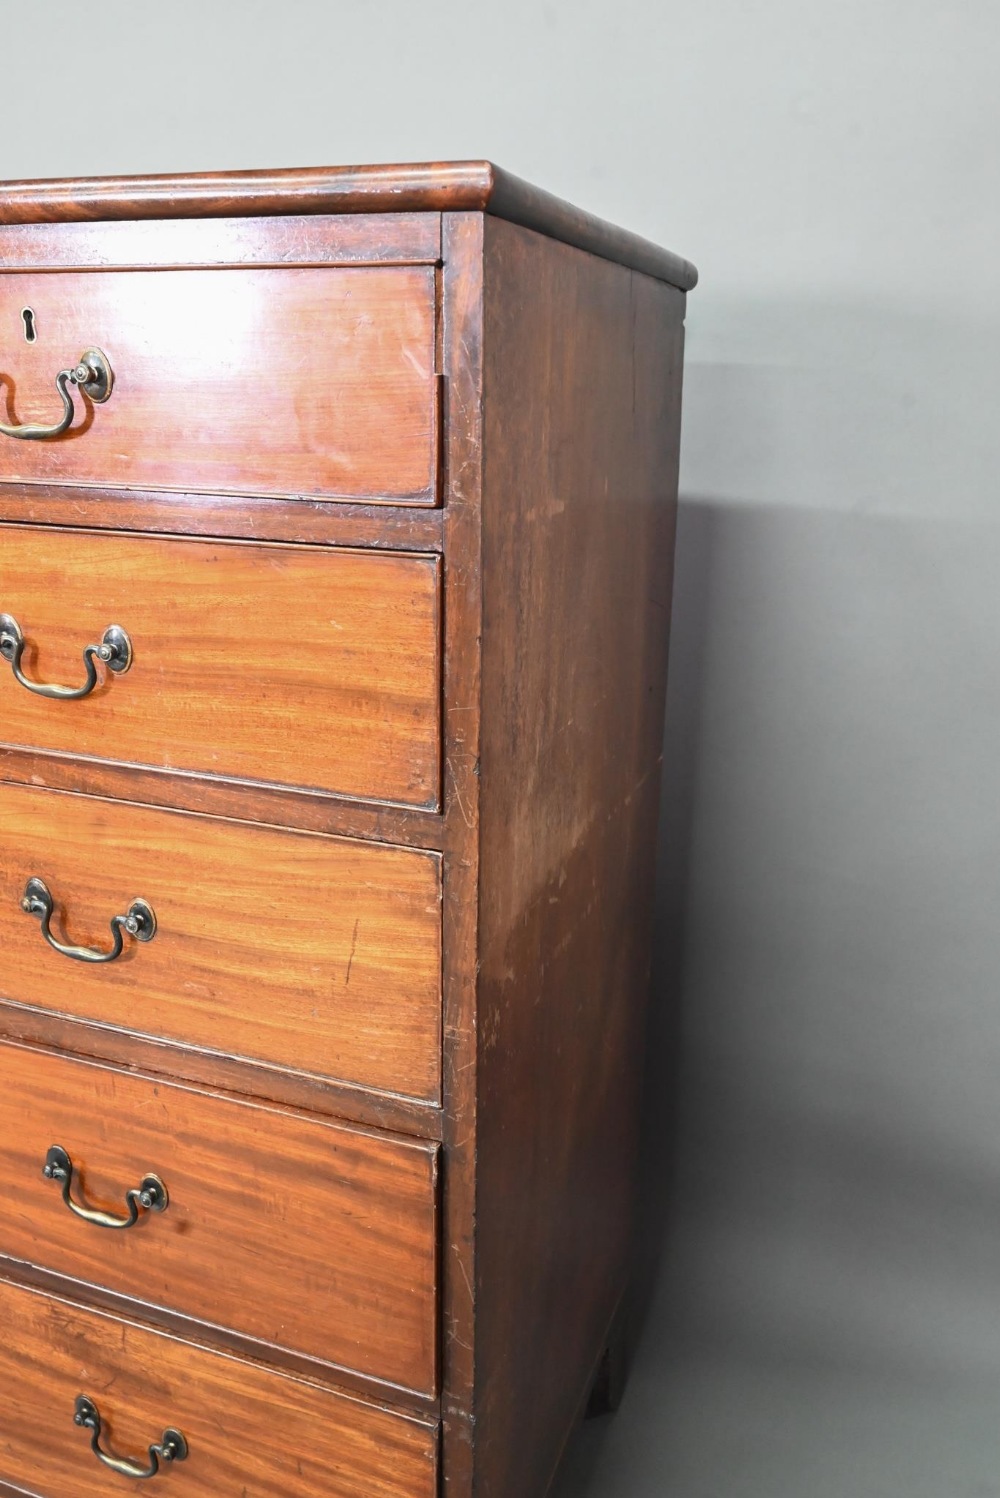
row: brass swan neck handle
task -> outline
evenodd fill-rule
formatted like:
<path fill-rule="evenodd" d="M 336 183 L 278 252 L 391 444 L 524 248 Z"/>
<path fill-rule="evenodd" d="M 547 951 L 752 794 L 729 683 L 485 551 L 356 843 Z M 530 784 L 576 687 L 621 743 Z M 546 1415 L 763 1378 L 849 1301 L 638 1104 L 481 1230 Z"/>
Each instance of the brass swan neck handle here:
<path fill-rule="evenodd" d="M 125 1191 L 126 1216 L 118 1216 L 75 1201 L 71 1194 L 75 1168 L 72 1158 L 61 1145 L 52 1145 L 48 1150 L 43 1170 L 44 1177 L 55 1182 L 59 1186 L 65 1206 L 78 1218 L 92 1225 L 113 1230 L 128 1230 L 138 1223 L 142 1212 L 160 1213 L 166 1210 L 169 1204 L 167 1188 L 159 1177 L 151 1173 L 144 1176 L 139 1186 Z"/>
<path fill-rule="evenodd" d="M 188 1446 L 183 1434 L 172 1428 L 166 1428 L 159 1442 L 148 1447 L 148 1463 L 144 1466 L 128 1459 L 114 1456 L 101 1447 L 103 1424 L 98 1406 L 87 1396 L 81 1393 L 75 1401 L 74 1424 L 90 1432 L 92 1452 L 104 1466 L 118 1475 L 135 1480 L 148 1480 L 156 1476 L 162 1464 L 185 1460 L 188 1455 Z"/>
<path fill-rule="evenodd" d="M 69 386 L 74 385 L 93 403 L 102 404 L 110 398 L 114 382 L 113 370 L 106 356 L 99 349 L 87 349 L 74 368 L 61 370 L 56 376 L 55 383 L 63 404 L 63 414 L 55 424 L 48 426 L 37 424 L 5 425 L 0 422 L 0 435 L 19 440 L 47 440 L 57 438 L 67 431 L 73 420 L 75 410 Z"/>
<path fill-rule="evenodd" d="M 111 949 L 103 950 L 61 942 L 52 931 L 51 924 L 55 909 L 55 901 L 45 881 L 33 875 L 28 881 L 20 903 L 23 912 L 39 920 L 43 937 L 49 946 L 61 956 L 91 964 L 104 964 L 116 961 L 123 955 L 126 935 L 141 943 L 150 942 L 156 934 L 157 926 L 154 911 L 143 899 L 134 899 L 124 914 L 115 915 L 110 921 L 113 943 Z"/>
<path fill-rule="evenodd" d="M 120 626 L 112 625 L 106 629 L 100 643 L 89 644 L 82 651 L 87 674 L 83 686 L 73 688 L 55 684 L 33 681 L 25 675 L 21 665 L 27 642 L 20 625 L 12 615 L 0 612 L 0 657 L 10 664 L 14 677 L 20 685 L 37 696 L 61 700 L 78 700 L 89 696 L 99 684 L 96 662 L 101 661 L 111 673 L 122 674 L 130 668 L 133 657 L 131 639 Z"/>

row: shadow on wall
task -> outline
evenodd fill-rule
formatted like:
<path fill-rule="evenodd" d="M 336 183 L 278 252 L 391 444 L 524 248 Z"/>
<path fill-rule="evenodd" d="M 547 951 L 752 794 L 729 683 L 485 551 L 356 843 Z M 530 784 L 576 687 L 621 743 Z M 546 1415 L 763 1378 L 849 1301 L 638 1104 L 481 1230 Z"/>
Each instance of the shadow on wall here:
<path fill-rule="evenodd" d="M 638 1230 L 632 1306 L 633 1336 L 645 1325 L 658 1281 L 666 1242 L 671 1238 L 680 1119 L 679 1106 L 682 1053 L 682 1003 L 687 893 L 692 850 L 708 602 L 712 516 L 710 508 L 682 500 L 679 504 L 659 846 L 643 1110 L 644 1153 L 641 1176 L 641 1219 Z"/>
<path fill-rule="evenodd" d="M 640 1285 L 648 1308 L 658 1268 L 661 1311 L 719 1334 L 776 1337 L 820 1356 L 886 1362 L 893 1367 L 1000 1366 L 1000 1091 L 995 1084 L 1000 1035 L 995 976 L 1000 969 L 1000 805 L 995 774 L 1000 758 L 1000 520 L 915 519 L 684 501 L 681 513 L 666 749 L 656 956 L 650 1036 Z"/>
<path fill-rule="evenodd" d="M 813 306 L 789 296 L 784 302 L 692 301 L 669 683 L 636 1287 L 637 1370 L 619 1418 L 587 1426 L 552 1498 L 701 1494 L 837 1497 L 998 1493 L 1000 1377 L 1000 1025 L 996 975 L 1000 969 L 1000 530 L 997 317 L 950 299 L 946 316 L 889 305 Z"/>
<path fill-rule="evenodd" d="M 682 1359 L 714 1354 L 753 1380 L 837 1378 L 892 1402 L 891 1388 L 921 1386 L 926 1405 L 962 1380 L 1000 1393 L 1000 1012 L 995 993 L 1000 961 L 1000 650 L 1000 518 L 946 520 L 684 499 L 680 507 L 645 1115 L 645 1148 L 637 1277 L 640 1337 L 633 1399 L 666 1405 L 684 1384 Z M 559 1498 L 603 1498 L 601 1446 L 615 1444 L 614 1422 L 592 1427 L 558 1489 Z M 660 1453 L 664 1472 L 699 1468 L 676 1422 Z M 692 1415 L 702 1444 L 715 1438 L 710 1404 Z M 775 1493 L 807 1473 L 775 1473 Z"/>

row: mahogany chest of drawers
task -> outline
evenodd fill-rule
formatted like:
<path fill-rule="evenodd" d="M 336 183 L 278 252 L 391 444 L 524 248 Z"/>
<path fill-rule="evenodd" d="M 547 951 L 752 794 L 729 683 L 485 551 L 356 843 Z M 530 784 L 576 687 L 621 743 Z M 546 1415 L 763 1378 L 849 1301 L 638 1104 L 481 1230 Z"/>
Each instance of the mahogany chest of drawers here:
<path fill-rule="evenodd" d="M 545 1498 L 567 1435 L 616 1339 L 628 1271 L 675 516 L 684 307 L 693 267 L 481 163 L 0 185 L 0 1387 L 0 1493 L 95 1498 L 141 1483 L 191 1498 Z"/>

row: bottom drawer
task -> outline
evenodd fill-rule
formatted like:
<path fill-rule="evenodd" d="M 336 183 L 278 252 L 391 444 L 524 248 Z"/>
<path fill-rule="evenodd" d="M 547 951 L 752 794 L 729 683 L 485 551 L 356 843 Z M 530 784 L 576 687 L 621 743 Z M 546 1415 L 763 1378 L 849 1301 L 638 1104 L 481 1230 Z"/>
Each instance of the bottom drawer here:
<path fill-rule="evenodd" d="M 78 1397 L 87 1396 L 100 1413 L 100 1448 L 135 1465 L 134 1478 L 151 1465 L 150 1446 L 161 1443 L 168 1428 L 179 1431 L 188 1449 L 183 1461 L 161 1463 L 157 1479 L 165 1490 L 193 1498 L 387 1498 L 432 1498 L 437 1491 L 437 1425 L 344 1397 L 304 1382 L 169 1338 L 119 1318 L 86 1310 L 48 1295 L 0 1281 L 0 1488 L 38 1498 L 105 1498 L 126 1486 L 92 1451 L 92 1431 L 74 1423 Z"/>

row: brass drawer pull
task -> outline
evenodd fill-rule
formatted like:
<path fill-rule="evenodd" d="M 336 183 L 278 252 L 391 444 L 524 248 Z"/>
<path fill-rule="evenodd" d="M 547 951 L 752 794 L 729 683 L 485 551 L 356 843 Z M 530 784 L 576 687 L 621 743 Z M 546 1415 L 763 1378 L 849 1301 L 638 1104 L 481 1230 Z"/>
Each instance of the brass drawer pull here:
<path fill-rule="evenodd" d="M 77 367 L 59 372 L 55 382 L 63 403 L 63 414 L 60 420 L 52 426 L 29 424 L 10 426 L 0 424 L 0 435 L 21 440 L 45 440 L 59 437 L 70 427 L 74 414 L 74 408 L 69 386 L 74 383 L 89 400 L 98 405 L 109 399 L 113 389 L 114 377 L 109 361 L 100 350 L 89 349 L 82 354 Z"/>
<path fill-rule="evenodd" d="M 140 1209 L 150 1212 L 164 1212 L 170 1203 L 166 1186 L 155 1174 L 146 1174 L 138 1187 L 126 1191 L 127 1217 L 117 1217 L 96 1209 L 89 1208 L 72 1200 L 71 1191 L 74 1169 L 72 1159 L 61 1145 L 52 1145 L 48 1150 L 43 1171 L 44 1178 L 56 1181 L 60 1185 L 64 1203 L 76 1217 L 93 1225 L 116 1230 L 130 1229 L 139 1221 Z"/>
<path fill-rule="evenodd" d="M 124 948 L 124 933 L 143 943 L 151 941 L 156 934 L 157 924 L 153 909 L 142 899 L 134 899 L 125 914 L 113 916 L 110 923 L 113 939 L 112 949 L 106 952 L 91 948 L 62 943 L 52 933 L 51 924 L 54 908 L 53 898 L 45 882 L 36 876 L 28 880 L 20 906 L 26 914 L 39 918 L 44 939 L 60 955 L 76 960 L 94 964 L 113 962 L 121 956 Z"/>
<path fill-rule="evenodd" d="M 160 1462 L 167 1463 L 185 1460 L 188 1455 L 188 1446 L 184 1436 L 178 1430 L 167 1427 L 159 1442 L 148 1447 L 148 1465 L 144 1467 L 128 1459 L 116 1457 L 101 1449 L 102 1419 L 96 1404 L 86 1395 L 80 1394 L 75 1401 L 74 1423 L 91 1432 L 91 1449 L 103 1465 L 119 1475 L 136 1480 L 147 1480 L 156 1476 L 160 1469 Z"/>
<path fill-rule="evenodd" d="M 120 626 L 112 625 L 105 630 L 101 643 L 84 647 L 83 656 L 87 671 L 87 679 L 83 686 L 76 688 L 30 681 L 21 670 L 21 662 L 27 642 L 17 621 L 10 614 L 0 613 L 0 655 L 10 663 L 15 679 L 30 692 L 43 697 L 64 700 L 77 700 L 88 696 L 96 687 L 98 680 L 96 661 L 104 663 L 110 671 L 119 674 L 126 672 L 132 663 L 133 654 L 130 638 Z"/>

